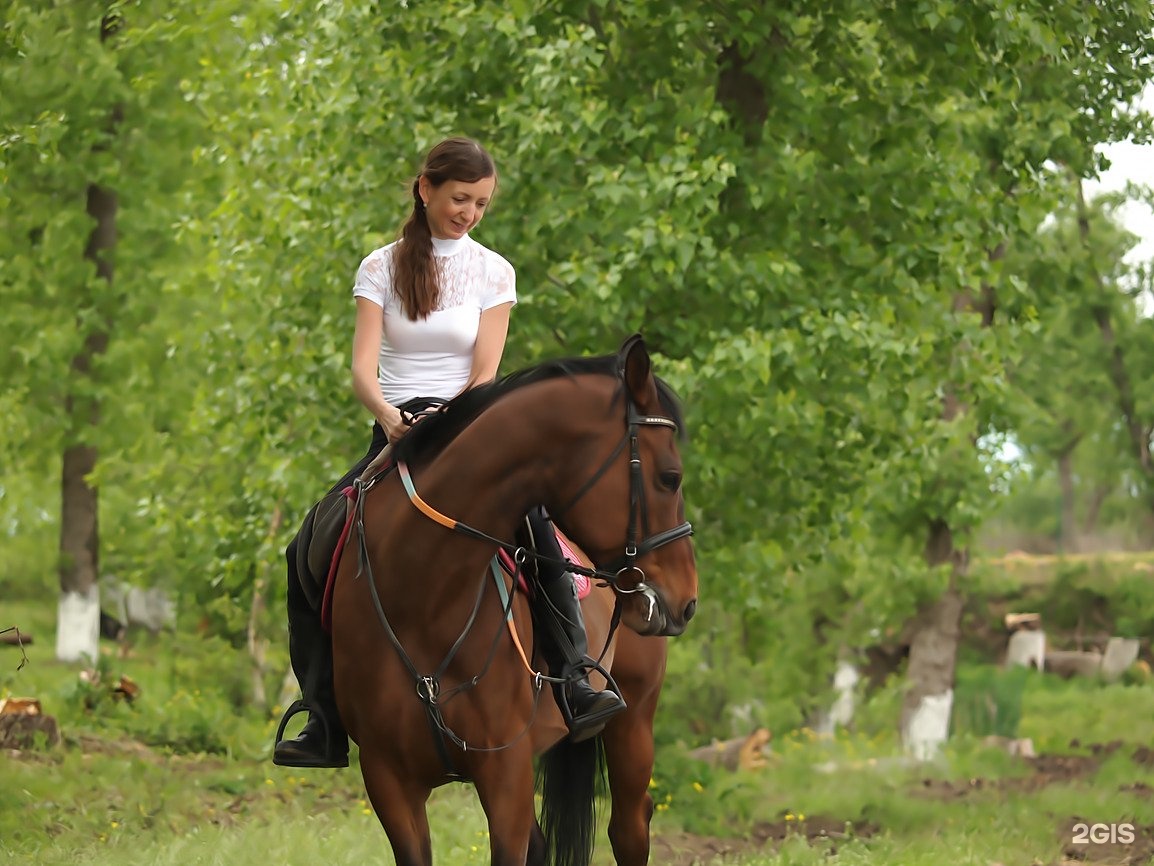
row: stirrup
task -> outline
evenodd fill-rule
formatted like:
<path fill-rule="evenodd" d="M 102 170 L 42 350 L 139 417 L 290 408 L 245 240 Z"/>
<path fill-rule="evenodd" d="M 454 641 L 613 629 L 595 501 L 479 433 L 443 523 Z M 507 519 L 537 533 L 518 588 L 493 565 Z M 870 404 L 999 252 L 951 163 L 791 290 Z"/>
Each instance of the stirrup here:
<path fill-rule="evenodd" d="M 303 698 L 295 701 L 287 708 L 279 724 L 274 740 L 274 748 L 282 742 L 287 724 L 294 716 L 304 712 L 310 712 L 311 708 L 305 702 Z M 323 715 L 318 713 L 317 715 L 321 720 L 327 741 L 329 732 L 327 719 L 325 719 Z"/>
<path fill-rule="evenodd" d="M 562 688 L 557 699 L 568 730 L 568 737 L 571 743 L 579 743 L 600 735 L 610 720 L 628 708 L 623 699 L 613 691 L 606 689 L 599 692 L 594 690 L 590 693 L 596 697 L 609 696 L 616 699 L 611 704 L 590 712 L 574 718 L 568 699 Z"/>
<path fill-rule="evenodd" d="M 571 742 L 578 743 L 596 736 L 601 733 L 608 721 L 628 708 L 614 679 L 599 663 L 587 658 L 580 666 L 576 666 L 564 678 L 564 682 L 554 683 L 554 696 L 567 728 Z M 570 687 L 580 682 L 584 682 L 590 693 L 596 696 L 607 694 L 615 696 L 617 700 L 616 705 L 575 718 L 569 698 Z M 596 690 L 588 680 L 589 674 L 595 670 L 599 672 L 606 678 L 606 687 L 601 690 Z M 579 727 L 574 728 L 574 721 L 579 721 Z"/>
<path fill-rule="evenodd" d="M 347 736 L 342 727 L 337 728 L 341 735 L 340 740 L 334 740 L 330 733 L 330 722 L 325 714 L 311 709 L 303 699 L 295 702 L 287 709 L 278 728 L 272 753 L 272 764 L 283 767 L 340 769 L 349 766 Z M 309 712 L 309 719 L 301 733 L 291 740 L 284 740 L 284 733 L 287 722 L 300 712 Z M 310 725 L 313 729 L 309 735 L 310 748 L 298 748 L 305 733 L 310 731 Z"/>

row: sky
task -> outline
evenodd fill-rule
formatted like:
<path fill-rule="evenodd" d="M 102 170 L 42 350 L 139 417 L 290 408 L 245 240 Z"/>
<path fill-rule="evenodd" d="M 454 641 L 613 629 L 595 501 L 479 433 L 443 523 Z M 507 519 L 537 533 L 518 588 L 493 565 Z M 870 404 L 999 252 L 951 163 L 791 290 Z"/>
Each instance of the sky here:
<path fill-rule="evenodd" d="M 1086 194 L 1091 197 L 1100 192 L 1121 191 L 1129 182 L 1154 187 L 1154 144 L 1136 145 L 1132 141 L 1099 147 L 1111 162 L 1111 167 L 1096 181 L 1088 181 L 1085 186 Z M 1139 242 L 1126 257 L 1126 261 L 1134 264 L 1145 263 L 1154 267 L 1154 211 L 1148 205 L 1130 201 L 1119 212 L 1127 229 L 1140 238 Z M 996 446 L 999 458 L 1011 462 L 1020 462 L 1022 451 L 1011 441 L 1003 441 Z M 1154 113 L 1154 83 L 1145 89 L 1139 104 L 1149 112 Z M 1154 316 L 1154 297 L 1146 296 L 1144 305 L 1146 315 Z"/>
<path fill-rule="evenodd" d="M 1099 148 L 1112 163 L 1110 169 L 1102 174 L 1099 181 L 1086 183 L 1087 194 L 1092 196 L 1101 191 L 1117 191 L 1123 189 L 1129 181 L 1154 187 L 1154 144 L 1136 145 L 1130 141 Z M 1132 263 L 1154 263 L 1154 211 L 1147 205 L 1131 201 L 1120 212 L 1126 227 L 1141 239 L 1137 247 L 1131 251 L 1126 260 Z M 1143 108 L 1154 113 L 1154 83 L 1146 88 L 1140 103 Z M 1151 309 L 1152 303 L 1147 303 L 1147 310 Z"/>

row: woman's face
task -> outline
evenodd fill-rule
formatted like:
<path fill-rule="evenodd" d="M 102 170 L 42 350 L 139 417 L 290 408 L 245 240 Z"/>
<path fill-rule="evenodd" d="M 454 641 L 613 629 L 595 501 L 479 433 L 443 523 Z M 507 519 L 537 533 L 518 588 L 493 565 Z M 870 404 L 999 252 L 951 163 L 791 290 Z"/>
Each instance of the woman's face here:
<path fill-rule="evenodd" d="M 451 180 L 434 187 L 423 175 L 419 182 L 419 192 L 425 204 L 428 222 L 433 237 L 441 239 L 460 239 L 480 222 L 494 192 L 496 180 L 493 176 L 470 183 Z"/>

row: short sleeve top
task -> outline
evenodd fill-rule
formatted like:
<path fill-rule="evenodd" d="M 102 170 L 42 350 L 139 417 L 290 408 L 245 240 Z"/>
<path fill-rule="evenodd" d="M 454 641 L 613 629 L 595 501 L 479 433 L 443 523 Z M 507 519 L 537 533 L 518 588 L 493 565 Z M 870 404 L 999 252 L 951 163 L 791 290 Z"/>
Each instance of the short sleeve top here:
<path fill-rule="evenodd" d="M 353 290 L 354 296 L 366 298 L 382 308 L 383 323 L 378 379 L 384 399 L 395 406 L 417 397 L 448 399 L 458 394 L 469 380 L 481 313 L 497 305 L 516 302 L 515 271 L 506 259 L 466 235 L 459 239 L 432 239 L 441 290 L 441 304 L 426 318 L 413 321 L 407 317 L 392 286 L 392 257 L 398 241 L 372 251 L 361 263 Z"/>

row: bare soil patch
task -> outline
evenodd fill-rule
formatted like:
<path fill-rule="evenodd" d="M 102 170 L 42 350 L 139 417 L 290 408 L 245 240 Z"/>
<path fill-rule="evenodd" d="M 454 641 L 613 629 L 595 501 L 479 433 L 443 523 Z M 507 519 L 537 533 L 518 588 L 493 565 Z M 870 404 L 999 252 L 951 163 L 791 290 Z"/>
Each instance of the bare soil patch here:
<path fill-rule="evenodd" d="M 1095 773 L 1101 765 L 1102 759 L 1099 755 L 1108 753 L 1101 752 L 1097 755 L 1063 755 L 1045 754 L 1030 758 L 1022 758 L 1023 763 L 1034 771 L 1030 774 L 1018 777 L 997 779 L 974 778 L 958 781 L 925 778 L 921 781 L 919 793 L 923 796 L 944 801 L 960 799 L 981 791 L 1035 791 L 1050 785 L 1080 780 Z"/>
<path fill-rule="evenodd" d="M 1122 824 L 1102 825 L 1075 815 L 1059 824 L 1059 837 L 1064 845 L 1063 850 L 1064 864 L 1079 864 L 1083 866 L 1145 866 L 1154 856 L 1154 826 L 1124 825 L 1130 827 L 1129 835 L 1122 832 Z"/>
<path fill-rule="evenodd" d="M 821 846 L 831 854 L 836 853 L 839 844 L 853 838 L 868 838 L 878 833 L 878 827 L 868 822 L 843 820 L 815 814 L 800 820 L 781 820 L 756 824 L 745 839 L 705 836 L 682 832 L 662 833 L 652 839 L 650 862 L 673 866 L 705 866 L 720 857 L 733 857 L 772 851 L 789 838 L 804 838 L 810 845 Z"/>

